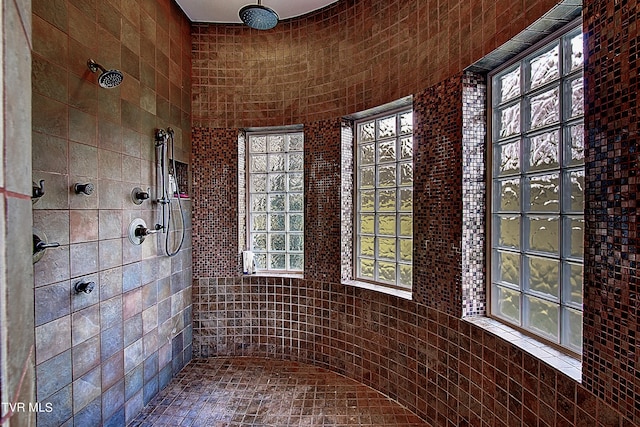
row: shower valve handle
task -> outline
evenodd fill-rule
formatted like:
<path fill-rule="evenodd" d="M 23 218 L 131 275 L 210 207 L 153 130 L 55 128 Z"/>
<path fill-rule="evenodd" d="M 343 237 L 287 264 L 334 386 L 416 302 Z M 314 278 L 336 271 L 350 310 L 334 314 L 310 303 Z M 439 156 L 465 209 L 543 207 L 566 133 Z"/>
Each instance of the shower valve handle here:
<path fill-rule="evenodd" d="M 49 248 L 55 248 L 60 246 L 61 245 L 57 242 L 52 242 L 48 243 L 42 239 L 41 238 L 41 237 L 35 234 L 33 234 L 33 254 L 35 254 Z"/>
<path fill-rule="evenodd" d="M 86 293 L 91 293 L 95 287 L 95 282 L 91 281 L 87 282 L 83 281 L 80 281 L 75 283 L 74 288 L 76 294 L 83 292 Z"/>
<path fill-rule="evenodd" d="M 95 189 L 95 186 L 91 183 L 84 184 L 76 183 L 74 186 L 74 190 L 76 194 L 80 194 L 82 193 L 86 195 L 92 195 Z"/>
<path fill-rule="evenodd" d="M 139 225 L 135 230 L 135 236 L 140 237 L 144 237 L 149 235 L 158 233 L 161 230 L 158 228 L 154 229 L 150 229 L 145 227 L 141 225 Z"/>
<path fill-rule="evenodd" d="M 143 203 L 143 201 L 149 199 L 150 195 L 150 189 L 147 189 L 147 192 L 143 191 L 140 187 L 135 187 L 132 191 L 131 196 L 132 202 L 137 205 L 139 205 Z"/>
<path fill-rule="evenodd" d="M 135 194 L 135 197 L 140 200 L 144 200 L 149 199 L 149 193 L 147 192 L 140 191 Z"/>
<path fill-rule="evenodd" d="M 46 243 L 42 241 L 40 241 L 36 243 L 34 252 L 38 252 L 49 248 L 55 248 L 60 246 L 61 245 L 57 242 Z"/>
<path fill-rule="evenodd" d="M 44 187 L 44 180 L 40 180 L 38 184 L 37 185 L 34 181 L 33 186 L 32 195 L 32 199 L 38 199 L 43 196 L 44 196 L 45 192 Z"/>

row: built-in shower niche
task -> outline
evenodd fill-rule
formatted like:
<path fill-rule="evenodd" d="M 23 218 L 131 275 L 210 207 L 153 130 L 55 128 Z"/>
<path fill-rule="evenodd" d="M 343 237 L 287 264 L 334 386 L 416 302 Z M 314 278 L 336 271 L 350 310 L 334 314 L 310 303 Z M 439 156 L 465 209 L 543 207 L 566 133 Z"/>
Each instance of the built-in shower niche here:
<path fill-rule="evenodd" d="M 175 160 L 175 171 L 173 171 L 173 167 L 174 163 L 172 158 L 169 163 L 169 172 L 174 178 L 177 184 L 179 190 L 183 198 L 190 198 L 189 175 L 188 164 Z M 174 192 L 173 196 L 177 196 Z"/>

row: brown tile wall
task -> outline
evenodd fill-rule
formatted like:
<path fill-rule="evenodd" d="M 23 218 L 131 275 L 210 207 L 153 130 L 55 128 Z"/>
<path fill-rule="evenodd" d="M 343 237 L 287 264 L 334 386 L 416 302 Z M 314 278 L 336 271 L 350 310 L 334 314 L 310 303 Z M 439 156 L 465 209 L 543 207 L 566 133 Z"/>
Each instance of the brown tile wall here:
<path fill-rule="evenodd" d="M 0 328 L 0 346 L 3 350 L 0 359 L 0 387 L 1 417 L 7 416 L 9 409 L 7 403 L 15 399 L 20 403 L 35 402 L 34 316 L 33 288 L 33 269 L 30 255 L 32 247 L 31 186 L 31 81 L 30 77 L 31 59 L 31 2 L 2 2 L 0 13 L 1 18 L 0 33 L 2 48 L 0 63 L 3 80 L 0 86 L 0 111 L 3 121 L 0 127 Z M 16 411 L 4 425 L 26 426 L 33 422 L 34 414 L 26 411 Z"/>
<path fill-rule="evenodd" d="M 475 0 L 471 1 L 403 0 L 381 1 L 345 0 L 299 18 L 283 21 L 274 29 L 267 32 L 256 31 L 240 25 L 215 25 L 199 24 L 193 26 L 193 121 L 195 126 L 222 128 L 253 126 L 271 126 L 314 122 L 366 110 L 417 92 L 458 73 L 514 36 L 556 4 L 556 0 L 514 1 Z"/>
<path fill-rule="evenodd" d="M 194 277 L 229 277 L 242 273 L 238 234 L 238 129 L 211 129 L 194 127 L 193 132 L 193 218 L 194 272 Z"/>
<path fill-rule="evenodd" d="M 502 339 L 455 316 L 422 304 L 366 290 L 322 281 L 244 276 L 228 278 L 203 278 L 194 281 L 194 354 L 198 357 L 224 355 L 273 357 L 312 363 L 338 372 L 377 389 L 397 400 L 434 426 L 527 426 L 554 427 L 558 426 L 619 427 L 636 425 L 637 417 L 624 418 L 617 405 L 610 406 L 570 378 L 535 357 Z"/>
<path fill-rule="evenodd" d="M 586 34 L 585 95 L 586 104 L 585 125 L 586 140 L 585 241 L 584 347 L 585 385 L 592 392 L 640 423 L 640 350 L 637 343 L 640 333 L 637 311 L 640 306 L 638 271 L 638 233 L 636 200 L 639 193 L 638 180 L 638 124 L 640 116 L 637 106 L 640 66 L 638 59 L 640 5 L 635 1 L 619 3 L 589 0 L 584 2 L 584 30 Z"/>
<path fill-rule="evenodd" d="M 336 191 L 341 185 L 342 154 L 341 149 L 341 119 L 332 119 L 312 123 L 304 126 L 305 186 L 305 221 L 304 225 L 305 257 L 304 275 L 308 279 L 335 282 L 339 282 L 341 277 L 341 191 Z"/>
<path fill-rule="evenodd" d="M 417 213 L 415 248 L 417 271 L 415 301 L 411 302 L 325 280 L 240 277 L 236 274 L 194 277 L 194 351 L 199 357 L 223 354 L 283 357 L 319 364 L 369 384 L 399 400 L 434 425 L 521 426 L 631 426 L 640 424 L 637 343 L 637 233 L 635 209 L 637 164 L 637 84 L 638 8 L 636 2 L 586 1 L 584 5 L 586 44 L 586 166 L 585 301 L 583 380 L 582 385 L 500 338 L 462 320 L 461 253 L 463 199 L 461 127 L 465 111 L 460 101 L 466 81 L 460 67 L 502 43 L 549 8 L 552 3 L 490 2 L 453 6 L 453 11 L 471 8 L 470 57 L 450 46 L 465 46 L 460 34 L 441 28 L 439 18 L 452 18 L 451 3 L 420 2 L 419 25 L 401 25 L 411 34 L 433 34 L 433 38 L 414 37 L 406 61 L 419 61 L 415 77 L 399 72 L 390 79 L 384 65 L 371 64 L 369 57 L 355 54 L 346 62 L 315 61 L 324 54 L 340 59 L 349 43 L 332 43 L 332 31 L 342 37 L 372 37 L 371 45 L 375 47 L 381 30 L 394 27 L 402 7 L 387 1 L 394 14 L 374 1 L 340 2 L 324 11 L 287 23 L 273 33 L 261 34 L 235 26 L 194 26 L 194 121 L 209 126 L 267 125 L 304 123 L 310 126 L 413 92 L 416 107 L 417 149 Z M 368 71 L 345 78 L 355 85 L 353 89 L 330 76 L 349 68 L 353 62 Z M 269 74 L 276 64 L 291 64 L 281 77 Z M 218 69 L 215 81 L 204 77 L 204 70 Z M 428 256 L 431 241 L 440 246 Z M 393 48 L 379 54 L 394 57 Z M 497 21 L 487 25 L 488 16 L 497 16 Z M 338 220 L 325 217 L 328 227 Z M 496 27 L 501 22 L 510 22 L 508 28 Z M 304 48 L 297 44 L 304 31 Z M 314 55 L 307 54 L 306 46 L 313 46 Z M 467 25 L 454 19 L 454 28 Z M 411 23 L 412 13 L 400 22 Z M 243 60 L 250 72 L 242 74 Z M 319 77 L 307 78 L 310 69 Z M 372 11 L 364 19 L 358 13 Z M 278 47 L 287 43 L 292 51 Z M 324 89 L 317 95 L 315 84 Z M 267 82 L 257 89 L 256 81 Z"/>
<path fill-rule="evenodd" d="M 37 414 L 39 426 L 76 425 L 126 425 L 191 357 L 191 270 L 190 203 L 185 201 L 187 213 L 187 234 L 182 252 L 172 258 L 163 255 L 164 235 L 149 238 L 140 246 L 131 245 L 126 235 L 130 221 L 138 216 L 151 225 L 160 222 L 159 208 L 149 200 L 135 206 L 130 197 L 134 187 L 151 188 L 151 197 L 157 197 L 154 129 L 171 127 L 175 130 L 176 159 L 189 164 L 191 150 L 190 113 L 191 48 L 190 24 L 176 4 L 168 0 L 89 2 L 81 0 L 33 0 L 32 102 L 33 174 L 29 181 L 45 180 L 45 195 L 33 205 L 33 224 L 61 247 L 48 249 L 42 260 L 34 265 L 37 400 L 53 404 L 53 412 Z M 97 75 L 90 72 L 86 64 L 88 58 L 124 73 L 124 82 L 114 90 L 97 86 Z M 73 288 L 79 280 L 95 281 L 96 286 L 92 293 L 75 295 Z M 95 184 L 95 192 L 89 196 L 75 194 L 71 188 L 78 182 Z"/>
<path fill-rule="evenodd" d="M 238 129 L 212 129 L 195 127 L 193 131 L 193 164 L 194 248 L 194 277 L 230 277 L 241 272 L 241 265 L 238 222 L 238 172 Z M 340 194 L 331 192 L 332 188 L 340 185 L 341 157 L 340 145 L 341 129 L 341 119 L 319 121 L 305 126 L 305 202 L 306 218 L 323 218 L 305 224 L 306 255 L 305 260 L 305 276 L 312 279 L 339 281 L 341 256 L 340 249 L 340 217 L 341 207 Z"/>
<path fill-rule="evenodd" d="M 441 83 L 423 91 L 414 96 L 414 265 L 413 274 L 414 298 L 419 302 L 452 315 L 460 316 L 462 312 L 461 272 L 462 268 L 462 129 L 462 74 L 457 74 Z"/>

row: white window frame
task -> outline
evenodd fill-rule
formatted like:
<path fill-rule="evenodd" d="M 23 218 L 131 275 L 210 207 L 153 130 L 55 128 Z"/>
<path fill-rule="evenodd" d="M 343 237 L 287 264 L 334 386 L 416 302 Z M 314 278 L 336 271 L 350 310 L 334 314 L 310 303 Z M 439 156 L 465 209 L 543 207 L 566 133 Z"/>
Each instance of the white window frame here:
<path fill-rule="evenodd" d="M 353 250 L 353 277 L 360 286 L 378 290 L 385 288 L 389 288 L 396 291 L 405 298 L 409 298 L 412 290 L 413 248 L 413 177 L 414 167 L 413 144 L 413 111 L 412 106 L 405 107 L 386 111 L 382 113 L 366 117 L 354 121 L 354 187 Z M 362 154 L 360 148 L 363 143 L 361 139 L 361 126 L 371 122 L 376 123 L 380 120 L 394 116 L 396 123 L 396 136 L 379 139 L 378 126 L 374 125 L 375 131 L 375 139 L 364 144 L 369 144 L 373 142 L 375 159 L 373 163 L 368 163 L 364 168 L 374 166 L 374 175 L 375 185 L 372 189 L 375 195 L 374 200 L 374 233 L 361 233 L 361 182 Z M 380 141 L 387 142 L 395 140 L 396 160 L 384 164 L 396 166 L 396 181 L 395 186 L 386 188 L 378 186 L 378 182 L 376 170 L 379 164 L 379 151 L 375 148 Z M 383 214 L 395 214 L 395 234 L 380 234 L 377 218 L 378 213 L 375 209 L 381 188 L 382 191 L 394 189 L 396 193 L 395 210 L 383 211 Z M 379 278 L 377 264 L 381 258 L 378 252 L 379 248 L 378 241 L 380 237 L 390 239 L 395 239 L 395 260 L 385 259 L 381 261 L 395 264 L 396 272 L 394 281 L 386 281 Z M 361 242 L 360 238 L 363 234 L 373 239 L 374 257 L 361 256 Z M 411 198 L 411 210 L 402 210 L 398 208 L 400 198 L 399 193 L 400 189 L 410 190 Z M 399 134 L 400 124 L 400 117 L 407 113 L 411 113 L 412 133 Z M 412 150 L 411 158 L 399 159 L 401 139 L 410 138 Z M 410 164 L 412 173 L 411 178 L 411 185 L 401 185 L 401 164 Z M 410 237 L 401 235 L 400 215 L 409 215 L 411 219 L 411 226 Z M 361 275 L 361 259 L 368 259 L 374 261 L 373 277 Z M 408 242 L 412 252 L 410 260 L 401 260 L 401 254 L 400 247 L 401 241 Z M 403 285 L 399 283 L 401 277 L 400 266 L 410 267 L 410 278 L 408 284 Z"/>
<path fill-rule="evenodd" d="M 275 130 L 247 132 L 246 137 L 247 167 L 246 165 L 247 199 L 247 248 L 253 252 L 256 263 L 257 272 L 302 274 L 304 270 L 304 132 L 300 130 Z M 266 172 L 252 171 L 252 160 L 254 155 L 266 155 Z M 270 160 L 277 154 L 282 154 L 284 158 L 284 169 L 280 171 L 270 171 Z M 270 196 L 284 196 L 284 211 L 273 211 L 270 202 Z M 273 190 L 270 186 L 271 182 L 270 177 L 280 173 L 284 175 L 283 190 Z M 285 235 L 285 250 L 274 250 L 271 245 L 272 237 L 276 235 Z M 272 214 L 280 214 L 284 215 L 284 229 L 271 230 L 273 225 L 270 220 Z M 284 140 L 284 151 L 270 151 L 270 145 L 271 138 L 282 136 Z M 257 152 L 252 149 L 252 140 L 263 137 L 267 140 L 266 152 Z M 272 268 L 270 264 L 271 255 L 284 255 L 285 261 L 284 268 Z M 265 193 L 265 200 L 264 211 L 257 211 L 253 209 L 254 197 Z M 256 175 L 264 175 L 266 179 L 264 192 L 256 190 L 256 182 L 252 179 Z M 258 248 L 253 243 L 254 236 L 262 234 L 266 236 L 266 249 Z M 302 145 L 300 149 L 290 150 L 289 144 L 291 136 L 296 136 L 302 138 Z M 261 215 L 265 215 L 265 230 L 254 230 L 254 219 Z M 300 169 L 290 170 L 289 158 L 294 154 L 299 161 Z M 291 257 L 299 257 L 302 268 L 297 269 L 291 267 Z M 298 184 L 295 189 L 289 188 L 291 174 L 297 174 Z M 300 228 L 293 229 L 291 220 L 294 216 L 301 220 Z M 297 250 L 291 250 L 291 241 L 294 237 L 300 242 Z M 292 203 L 292 196 L 297 196 L 299 209 L 291 209 Z M 260 263 L 261 257 L 265 257 L 265 264 Z"/>
<path fill-rule="evenodd" d="M 487 257 L 489 316 L 497 319 L 562 351 L 577 356 L 581 355 L 582 329 L 582 299 L 571 298 L 571 267 L 583 271 L 583 245 L 580 239 L 579 256 L 572 252 L 571 229 L 578 224 L 582 223 L 582 237 L 584 230 L 584 207 L 580 212 L 570 203 L 572 182 L 570 177 L 582 177 L 582 189 L 584 189 L 584 137 L 582 141 L 582 164 L 578 161 L 571 163 L 571 127 L 584 129 L 584 102 L 581 107 L 581 114 L 571 115 L 571 82 L 583 78 L 583 67 L 564 72 L 570 61 L 564 54 L 570 43 L 571 38 L 582 32 L 581 22 L 576 20 L 537 44 L 503 66 L 489 73 L 489 122 L 488 201 L 487 222 L 489 226 Z M 529 210 L 531 194 L 526 188 L 531 178 L 558 173 L 558 211 Z M 543 125 L 534 129 L 529 129 L 529 100 L 554 88 L 559 88 L 559 121 Z M 559 77 L 532 89 L 528 89 L 530 76 L 528 61 L 547 51 L 554 43 L 558 43 L 560 68 Z M 533 171 L 528 170 L 531 138 L 557 131 L 558 141 L 558 167 L 543 168 Z M 529 286 L 529 259 L 535 259 L 539 262 L 558 263 L 557 297 L 540 292 Z M 556 221 L 558 230 L 557 255 L 532 246 L 529 239 L 530 223 L 539 220 L 535 218 L 547 220 L 549 225 Z M 542 305 L 548 303 L 557 309 L 558 329 L 555 336 L 546 334 L 527 319 L 530 302 Z M 511 210 L 501 210 L 497 208 L 500 179 L 519 180 L 519 208 Z M 520 67 L 520 95 L 498 102 L 494 100 L 501 95 L 494 80 L 511 72 Z M 500 137 L 499 124 L 501 109 L 520 105 L 520 131 L 508 136 Z M 496 172 L 500 164 L 498 147 L 504 147 L 513 143 L 519 143 L 518 157 L 519 165 L 517 172 L 500 174 Z M 519 222 L 519 240 L 517 245 L 500 245 L 498 241 L 500 215 L 510 220 L 517 217 Z M 502 280 L 497 253 L 518 257 L 517 285 Z M 519 319 L 510 318 L 499 311 L 498 292 L 504 292 L 519 296 Z M 571 320 L 580 327 L 580 345 L 572 344 L 569 338 L 569 326 Z"/>

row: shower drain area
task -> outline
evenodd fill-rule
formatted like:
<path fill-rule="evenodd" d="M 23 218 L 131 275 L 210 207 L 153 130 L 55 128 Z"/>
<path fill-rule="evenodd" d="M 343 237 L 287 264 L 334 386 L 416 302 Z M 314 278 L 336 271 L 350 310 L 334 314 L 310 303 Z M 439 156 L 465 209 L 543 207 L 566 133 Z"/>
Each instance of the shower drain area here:
<path fill-rule="evenodd" d="M 427 426 L 421 419 L 404 407 L 368 386 L 322 368 L 296 362 L 254 358 L 214 358 L 194 360 L 181 371 L 164 390 L 155 397 L 130 426 L 200 426 L 204 427 L 261 426 Z"/>

